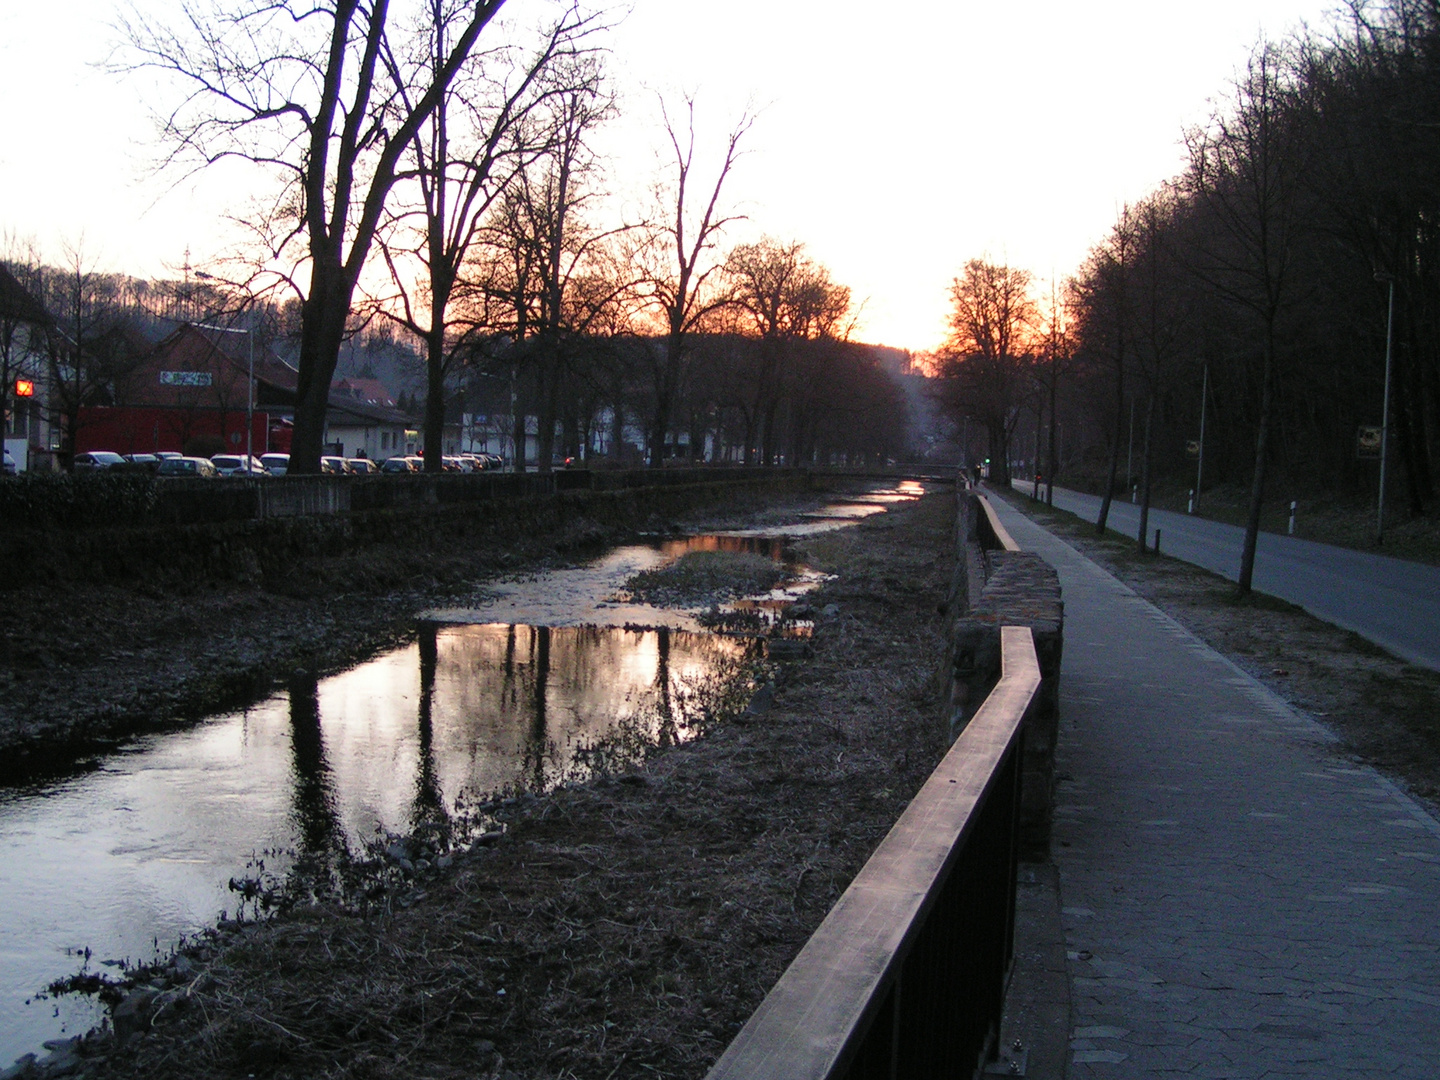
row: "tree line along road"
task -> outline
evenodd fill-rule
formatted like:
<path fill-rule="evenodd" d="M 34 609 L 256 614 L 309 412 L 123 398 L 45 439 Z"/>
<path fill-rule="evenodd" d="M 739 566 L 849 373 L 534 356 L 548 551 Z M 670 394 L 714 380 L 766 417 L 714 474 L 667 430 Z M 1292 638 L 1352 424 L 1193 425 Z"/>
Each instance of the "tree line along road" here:
<path fill-rule="evenodd" d="M 1298 605 L 1317 617 L 1353 631 L 1407 661 L 1440 671 L 1440 568 L 1262 531 L 1257 540 L 1253 588 Z M 1237 580 L 1244 532 L 1243 528 L 1152 507 L 1149 516 L 1152 543 L 1156 527 L 1161 531 L 1161 552 Z M 1053 506 L 1094 522 L 1099 514 L 1100 497 L 1055 487 Z M 1133 537 L 1138 527 L 1140 506 L 1116 499 L 1112 504 L 1107 527 Z M 1016 489 L 1028 496 L 1034 485 L 1029 482 L 1016 482 Z"/>

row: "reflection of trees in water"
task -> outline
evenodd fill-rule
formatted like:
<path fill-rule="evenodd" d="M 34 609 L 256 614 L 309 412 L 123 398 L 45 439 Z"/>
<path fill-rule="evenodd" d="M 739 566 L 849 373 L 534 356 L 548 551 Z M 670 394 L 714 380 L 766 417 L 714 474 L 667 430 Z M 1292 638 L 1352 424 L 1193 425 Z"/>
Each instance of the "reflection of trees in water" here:
<path fill-rule="evenodd" d="M 678 556 L 693 552 L 715 552 L 763 555 L 777 562 L 788 561 L 787 542 L 784 538 L 723 535 L 699 535 L 676 540 L 661 541 L 660 550 L 667 556 Z"/>
<path fill-rule="evenodd" d="M 550 751 L 548 735 L 547 708 L 547 696 L 549 691 L 551 648 L 551 627 L 532 627 L 532 654 L 535 658 L 532 716 L 526 756 L 533 759 L 533 772 L 530 779 L 534 790 L 541 791 L 546 788 L 545 763 Z"/>
<path fill-rule="evenodd" d="M 656 631 L 657 635 L 657 667 L 655 685 L 658 697 L 658 722 L 657 741 L 660 746 L 673 745 L 677 740 L 677 733 L 671 693 L 670 654 L 671 639 L 669 628 L 661 628 Z"/>
<path fill-rule="evenodd" d="M 298 830 L 301 851 L 308 856 L 344 852 L 346 844 L 338 813 L 332 774 L 326 756 L 319 711 L 317 678 L 305 673 L 292 678 L 289 687 L 290 718 L 292 734 L 293 814 Z"/>
<path fill-rule="evenodd" d="M 449 820 L 436 769 L 433 730 L 433 709 L 438 653 L 436 624 L 424 623 L 419 627 L 418 642 L 420 677 L 420 693 L 418 715 L 418 763 L 416 784 L 411 816 L 413 829 L 417 831 L 427 824 L 448 830 Z"/>
<path fill-rule="evenodd" d="M 737 673 L 747 646 L 732 639 L 683 631 L 609 627 L 546 627 L 492 624 L 438 629 L 438 645 L 422 639 L 422 705 L 431 711 L 433 748 L 423 766 L 446 778 L 448 794 L 487 795 L 512 789 L 545 790 L 585 772 L 571 767 L 576 754 L 605 742 L 621 743 L 638 757 L 658 743 L 669 745 L 692 737 L 713 693 L 707 683 L 729 683 Z"/>

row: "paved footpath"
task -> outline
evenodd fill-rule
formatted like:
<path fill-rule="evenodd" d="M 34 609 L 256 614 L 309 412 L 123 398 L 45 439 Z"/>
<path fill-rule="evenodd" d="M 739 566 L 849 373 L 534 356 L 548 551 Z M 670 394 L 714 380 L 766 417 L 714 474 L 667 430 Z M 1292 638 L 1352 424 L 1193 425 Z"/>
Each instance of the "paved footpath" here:
<path fill-rule="evenodd" d="M 1409 662 L 1440 669 L 1440 567 L 1261 531 L 1258 538 L 1253 582 L 1255 589 L 1296 603 L 1320 618 L 1356 632 Z M 1199 565 L 1233 580 L 1237 579 L 1244 531 L 1240 527 L 1183 514 L 1151 508 L 1150 527 L 1162 529 L 1162 550 L 1169 555 Z M 1100 497 L 1055 488 L 1054 506 L 1095 522 L 1101 501 Z M 1119 499 L 1112 504 L 1109 528 L 1133 537 L 1138 527 L 1139 507 Z M 1035 485 L 1022 482 L 1018 487 L 1028 495 Z"/>
<path fill-rule="evenodd" d="M 1239 1077 L 1440 1077 L 1440 822 L 1374 770 L 1347 760 L 1324 728 L 1298 713 L 1099 567 L 998 500 L 992 501 L 1017 542 L 1052 562 L 1062 579 L 1066 617 L 1055 854 L 1073 1000 L 1070 1078 Z"/>

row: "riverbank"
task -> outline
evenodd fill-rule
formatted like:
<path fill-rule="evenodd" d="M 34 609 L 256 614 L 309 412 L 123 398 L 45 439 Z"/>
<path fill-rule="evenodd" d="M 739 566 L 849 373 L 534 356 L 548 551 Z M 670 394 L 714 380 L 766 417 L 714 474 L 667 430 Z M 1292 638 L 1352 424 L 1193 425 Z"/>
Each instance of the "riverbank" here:
<path fill-rule="evenodd" d="M 77 1066 L 90 1076 L 701 1076 L 814 928 L 940 757 L 946 744 L 932 679 L 942 649 L 940 613 L 951 571 L 953 493 L 944 490 L 849 528 L 806 538 L 800 558 L 834 576 L 811 601 L 819 615 L 808 660 L 775 664 L 772 684 L 746 710 L 714 724 L 705 737 L 652 754 L 644 768 L 489 808 L 495 827 L 463 851 L 394 844 L 386 877 L 345 902 L 297 906 L 273 922 L 225 929 L 190 950 L 176 966 L 146 976 L 118 1012 L 123 1046 L 110 1037 L 86 1046 Z"/>
<path fill-rule="evenodd" d="M 262 562 L 250 551 L 257 541 L 249 523 L 208 530 L 201 546 L 194 529 L 152 530 L 150 563 L 129 567 L 119 580 L 92 580 L 81 566 L 27 579 L 13 568 L 0 602 L 0 782 L 70 770 L 82 755 L 106 752 L 136 734 L 165 729 L 259 700 L 298 671 L 321 677 L 378 654 L 413 635 L 415 614 L 427 608 L 465 605 L 501 575 L 565 565 L 643 530 L 661 530 L 672 513 L 725 503 L 742 510 L 774 502 L 817 505 L 824 493 L 799 487 L 793 478 L 775 485 L 699 485 L 620 492 L 576 493 L 470 508 L 376 513 L 352 525 L 341 519 L 318 523 L 336 535 L 318 535 Z M 223 572 L 227 559 L 206 557 L 214 572 L 175 573 L 170 546 L 232 550 L 236 573 Z M 135 545 L 134 530 L 126 530 L 126 544 Z M 292 518 L 291 532 L 306 529 Z"/>

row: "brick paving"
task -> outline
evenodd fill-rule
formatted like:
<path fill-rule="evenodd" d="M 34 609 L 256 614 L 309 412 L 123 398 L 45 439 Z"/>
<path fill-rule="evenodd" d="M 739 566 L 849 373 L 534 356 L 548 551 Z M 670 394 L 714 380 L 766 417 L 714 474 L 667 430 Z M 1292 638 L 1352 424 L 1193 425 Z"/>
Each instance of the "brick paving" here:
<path fill-rule="evenodd" d="M 1054 843 L 1072 1003 L 1068 1077 L 1077 1078 L 1440 1077 L 1440 821 L 1374 770 L 1347 758 L 1328 731 L 1287 704 L 1075 550 L 995 499 L 995 508 L 1021 547 L 1040 553 L 1061 574 L 1066 616 Z"/>

